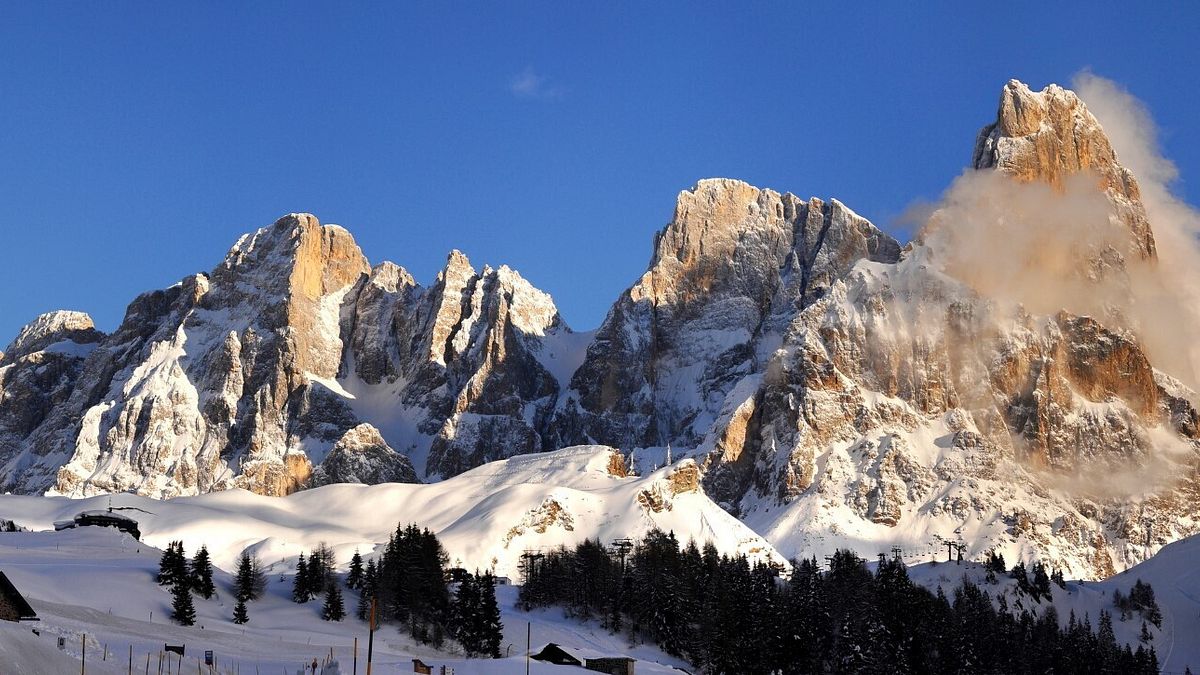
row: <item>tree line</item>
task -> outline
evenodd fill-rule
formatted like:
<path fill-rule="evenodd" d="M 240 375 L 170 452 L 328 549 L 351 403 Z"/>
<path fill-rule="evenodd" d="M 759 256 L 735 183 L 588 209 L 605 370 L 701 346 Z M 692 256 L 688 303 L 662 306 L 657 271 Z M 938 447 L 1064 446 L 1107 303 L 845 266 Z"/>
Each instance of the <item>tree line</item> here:
<path fill-rule="evenodd" d="M 433 533 L 414 524 L 399 524 L 379 556 L 365 560 L 356 550 L 342 579 L 337 570 L 337 561 L 333 549 L 322 542 L 312 552 L 299 554 L 292 586 L 292 601 L 302 604 L 323 597 L 321 616 L 326 621 L 342 621 L 346 615 L 342 586 L 357 594 L 356 617 L 367 622 L 374 605 L 376 625 L 393 624 L 418 641 L 441 648 L 449 638 L 459 642 L 468 656 L 499 658 L 503 626 L 495 593 L 495 577 L 489 572 L 448 571 L 446 551 Z M 189 564 L 184 554 L 182 542 L 172 542 L 160 558 L 158 582 L 172 587 L 172 618 L 182 625 L 193 625 L 196 619 L 192 592 L 211 599 L 216 591 L 207 547 L 202 546 Z M 231 619 L 242 625 L 250 620 L 247 603 L 262 597 L 268 584 L 260 561 L 246 552 L 240 559 L 234 583 L 234 595 L 237 602 Z"/>
<path fill-rule="evenodd" d="M 1112 614 L 1103 610 L 1097 618 L 1070 616 L 1064 627 L 1053 603 L 1042 607 L 1039 597 L 1050 598 L 1049 585 L 1061 579 L 1042 568 L 1031 581 L 1023 563 L 1015 573 L 1021 607 L 1010 607 L 1004 593 L 993 599 L 987 589 L 964 578 L 948 595 L 940 588 L 933 592 L 911 580 L 901 559 L 882 556 L 875 571 L 850 550 L 837 551 L 824 570 L 815 559 L 800 560 L 786 576 L 779 567 L 720 554 L 711 544 L 681 546 L 673 534 L 653 531 L 634 546 L 609 549 L 595 540 L 523 558 L 520 604 L 526 608 L 558 605 L 573 617 L 599 620 L 608 630 L 655 643 L 670 655 L 688 660 L 704 673 L 1016 673 L 1158 673 L 1157 655 L 1149 644 L 1119 645 L 1113 632 Z M 1147 593 L 1140 589 L 1139 600 L 1145 604 Z"/>

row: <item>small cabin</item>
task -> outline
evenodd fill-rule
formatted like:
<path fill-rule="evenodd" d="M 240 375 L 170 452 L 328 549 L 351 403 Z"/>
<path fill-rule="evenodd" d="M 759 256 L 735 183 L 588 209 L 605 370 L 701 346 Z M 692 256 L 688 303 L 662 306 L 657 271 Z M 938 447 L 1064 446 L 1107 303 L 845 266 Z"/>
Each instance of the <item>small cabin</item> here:
<path fill-rule="evenodd" d="M 38 620 L 36 613 L 7 577 L 0 571 L 0 620 L 17 622 L 29 620 L 34 621 Z"/>
<path fill-rule="evenodd" d="M 137 521 L 121 514 L 115 513 L 111 508 L 107 510 L 86 511 L 76 515 L 71 521 L 58 521 L 54 523 L 55 530 L 62 530 L 85 526 L 112 527 L 129 534 L 140 541 L 140 532 Z"/>
<path fill-rule="evenodd" d="M 611 675 L 635 675 L 635 659 L 627 657 L 601 657 L 597 658 L 586 658 L 584 666 L 587 670 L 604 673 Z"/>
<path fill-rule="evenodd" d="M 554 664 L 556 665 L 583 666 L 583 661 L 571 654 L 555 643 L 548 643 L 540 652 L 531 656 L 532 659 Z"/>
<path fill-rule="evenodd" d="M 531 656 L 533 659 L 557 665 L 581 667 L 594 672 L 606 673 L 610 675 L 635 675 L 635 659 L 623 656 L 606 655 L 586 649 L 577 649 L 573 648 L 569 651 L 555 643 L 548 643 L 539 653 Z"/>

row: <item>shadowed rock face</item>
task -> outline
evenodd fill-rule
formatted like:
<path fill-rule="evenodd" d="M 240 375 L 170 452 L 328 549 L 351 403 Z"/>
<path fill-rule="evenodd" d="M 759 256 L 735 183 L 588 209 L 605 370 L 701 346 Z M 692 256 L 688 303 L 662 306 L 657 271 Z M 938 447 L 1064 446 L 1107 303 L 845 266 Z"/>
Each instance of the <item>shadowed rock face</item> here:
<path fill-rule="evenodd" d="M 239 240 L 218 268 L 136 298 L 113 335 L 98 333 L 84 314 L 61 312 L 39 317 L 0 355 L 0 475 L 5 490 L 79 495 L 126 490 L 162 497 L 240 487 L 272 495 L 337 481 L 409 481 L 450 476 L 492 460 L 580 443 L 603 443 L 626 450 L 671 444 L 679 461 L 661 486 L 644 494 L 646 508 L 669 509 L 678 491 L 702 489 L 774 540 L 814 550 L 833 541 L 882 541 L 893 528 L 911 537 L 949 534 L 969 521 L 982 542 L 1033 551 L 1077 575 L 1095 576 L 1138 560 L 1147 522 L 1156 542 L 1193 533 L 1198 417 L 1192 392 L 1152 365 L 1135 332 L 1116 315 L 1083 316 L 1053 309 L 1040 315 L 982 295 L 946 269 L 923 239 L 904 247 L 836 200 L 808 199 L 713 178 L 679 194 L 673 217 L 655 239 L 650 267 L 615 303 L 596 333 L 573 333 L 548 297 L 508 267 L 478 269 L 457 250 L 428 288 L 394 263 L 370 266 L 348 231 L 296 213 Z M 973 169 L 1063 189 L 1080 175 L 1091 176 L 1129 242 L 1080 247 L 1080 278 L 1104 277 L 1095 268 L 1119 270 L 1105 283 L 1121 283 L 1127 260 L 1154 267 L 1154 238 L 1134 177 L 1118 161 L 1100 125 L 1074 93 L 1052 86 L 1038 93 L 1013 80 L 1002 91 L 997 117 L 976 139 Z M 1142 498 L 1114 487 L 1140 481 Z"/>

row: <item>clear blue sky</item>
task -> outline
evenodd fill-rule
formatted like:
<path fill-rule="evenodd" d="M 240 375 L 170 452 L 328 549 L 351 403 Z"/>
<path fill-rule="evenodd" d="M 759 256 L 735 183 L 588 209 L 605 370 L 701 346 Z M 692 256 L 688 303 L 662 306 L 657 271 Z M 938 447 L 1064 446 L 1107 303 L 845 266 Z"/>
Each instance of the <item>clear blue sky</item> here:
<path fill-rule="evenodd" d="M 60 307 L 84 310 L 111 331 L 135 295 L 216 265 L 237 236 L 295 210 L 350 228 L 372 262 L 392 259 L 428 284 L 455 246 L 477 263 L 508 264 L 555 297 L 569 324 L 585 330 L 598 324 L 612 301 L 646 268 L 653 233 L 670 219 L 676 193 L 703 177 L 728 176 L 805 196 L 835 197 L 901 237 L 897 217 L 914 200 L 935 198 L 969 160 L 976 131 L 993 117 L 999 89 L 1012 76 L 1039 88 L 1050 82 L 1066 83 L 1083 67 L 1121 83 L 1147 104 L 1161 127 L 1166 152 L 1180 167 L 1183 195 L 1200 174 L 1200 49 L 1195 44 L 1200 3 L 989 3 L 911 9 L 908 3 L 865 3 L 857 12 L 797 1 L 778 5 L 633 3 L 104 3 L 0 2 L 0 349 L 35 314 Z"/>

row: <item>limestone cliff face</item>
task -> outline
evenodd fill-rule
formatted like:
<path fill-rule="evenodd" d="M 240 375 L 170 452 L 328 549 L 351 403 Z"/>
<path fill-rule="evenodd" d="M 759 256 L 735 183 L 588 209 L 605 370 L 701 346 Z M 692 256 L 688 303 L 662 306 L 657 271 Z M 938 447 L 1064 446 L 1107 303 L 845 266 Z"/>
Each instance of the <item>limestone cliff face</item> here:
<path fill-rule="evenodd" d="M 1194 495 L 1200 494 L 1197 395 L 1155 366 L 1132 325 L 1111 307 L 1072 311 L 1000 296 L 946 263 L 947 239 L 918 239 L 904 247 L 837 200 L 805 199 L 727 179 L 711 179 L 679 194 L 671 221 L 655 238 L 650 267 L 615 303 L 595 333 L 576 333 L 564 324 L 551 298 L 508 267 L 478 267 L 456 250 L 428 288 L 392 262 L 370 266 L 347 231 L 296 213 L 239 240 L 216 269 L 135 299 L 117 331 L 104 336 L 80 313 L 48 314 L 26 327 L 0 358 L 0 477 L 6 490 L 77 495 L 126 490 L 162 497 L 241 487 L 272 495 L 337 481 L 402 481 L 445 478 L 492 460 L 584 443 L 611 444 L 627 456 L 608 470 L 625 475 L 672 456 L 663 481 L 638 497 L 650 512 L 671 509 L 680 493 L 703 490 L 790 555 L 872 543 L 918 546 L 938 537 L 970 536 L 974 554 L 997 545 L 1009 555 L 1037 555 L 1079 577 L 1098 576 L 1140 560 L 1146 533 L 1158 544 L 1198 531 Z M 1073 93 L 1053 86 L 1037 93 L 1015 80 L 1003 88 L 996 118 L 976 139 L 972 167 L 993 182 L 1062 196 L 1084 185 L 1089 201 L 1083 239 L 1062 272 L 1076 282 L 1132 293 L 1126 273 L 1135 264 L 1156 270 L 1154 237 L 1134 176 L 1121 165 L 1099 123 Z"/>
<path fill-rule="evenodd" d="M 10 484 L 9 477 L 20 474 L 31 460 L 22 450 L 23 440 L 44 422 L 49 412 L 68 399 L 83 370 L 86 358 L 104 338 L 104 334 L 96 330 L 90 317 L 80 312 L 59 311 L 42 315 L 26 326 L 0 356 L 0 476 L 5 477 L 4 484 Z"/>
<path fill-rule="evenodd" d="M 729 179 L 704 180 L 679 196 L 673 220 L 657 238 L 651 269 L 616 302 L 588 349 L 587 357 L 575 375 L 555 423 L 562 443 L 590 441 L 625 447 L 675 444 L 695 447 L 708 435 L 728 393 L 744 378 L 761 372 L 791 319 L 858 260 L 893 261 L 899 256 L 899 244 L 837 201 L 804 200 Z"/>
<path fill-rule="evenodd" d="M 352 404 L 367 417 L 380 417 L 387 411 L 406 420 L 401 426 L 381 420 L 380 425 L 414 460 L 421 476 L 451 476 L 490 460 L 549 449 L 541 439 L 561 388 L 554 371 L 571 369 L 570 333 L 550 298 L 508 267 L 475 269 L 465 255 L 454 250 L 434 284 L 426 290 L 417 285 L 407 273 L 392 266 L 378 266 L 357 294 L 344 374 L 353 382 L 349 388 L 358 399 Z"/>
<path fill-rule="evenodd" d="M 46 419 L 22 440 L 23 470 L 7 474 L 8 483 L 18 490 L 78 494 L 127 490 L 163 497 L 237 486 L 277 495 L 303 486 L 311 469 L 304 445 L 331 443 L 356 422 L 347 409 L 337 409 L 312 381 L 335 377 L 340 364 L 339 309 L 341 299 L 367 270 L 366 262 L 349 233 L 335 226 L 321 226 L 312 216 L 296 213 L 239 240 L 223 262 L 209 274 L 194 275 L 168 289 L 144 294 L 130 305 L 122 325 L 89 353 L 70 395 L 49 410 Z"/>
<path fill-rule="evenodd" d="M 1130 231 L 1129 250 L 1136 255 L 1145 258 L 1155 258 L 1154 237 L 1143 206 L 1137 181 L 1132 172 L 1120 165 L 1101 125 L 1074 93 L 1053 84 L 1037 93 L 1021 82 L 1012 79 L 1003 89 L 995 122 L 984 127 L 979 133 L 973 157 L 975 169 L 996 169 L 1023 181 L 1042 181 L 1061 189 L 1068 176 L 1085 173 L 1096 176 L 1099 188 L 1111 199 L 1115 214 Z"/>

